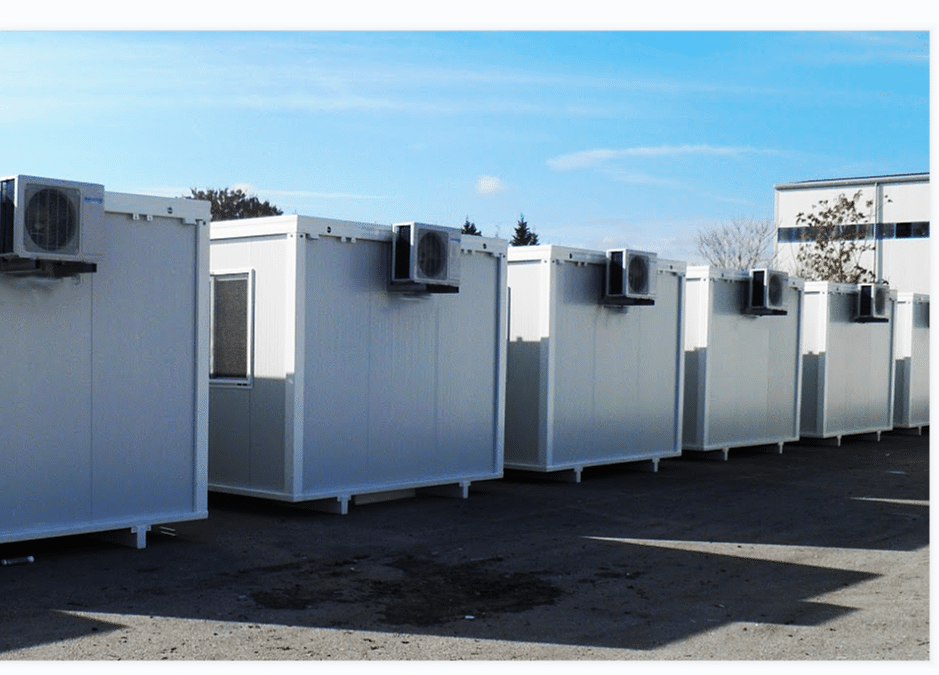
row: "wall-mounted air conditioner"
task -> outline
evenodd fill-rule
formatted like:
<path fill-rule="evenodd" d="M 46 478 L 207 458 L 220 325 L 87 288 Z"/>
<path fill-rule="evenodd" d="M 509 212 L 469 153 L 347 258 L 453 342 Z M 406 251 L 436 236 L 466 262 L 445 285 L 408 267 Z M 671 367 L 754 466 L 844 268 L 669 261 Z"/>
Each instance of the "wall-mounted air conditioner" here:
<path fill-rule="evenodd" d="M 393 225 L 391 280 L 391 290 L 408 292 L 459 293 L 461 245 L 462 232 L 458 229 L 418 223 L 403 223 Z"/>
<path fill-rule="evenodd" d="M 602 301 L 606 304 L 623 305 L 652 305 L 655 301 L 655 290 L 657 274 L 657 254 L 653 253 L 623 249 L 607 250 L 606 272 L 604 278 L 604 289 Z"/>
<path fill-rule="evenodd" d="M 787 314 L 785 299 L 785 289 L 788 283 L 788 275 L 784 272 L 763 268 L 750 269 L 750 274 L 746 312 L 751 314 L 768 315 L 783 315 Z"/>
<path fill-rule="evenodd" d="M 1 271 L 16 272 L 54 269 L 38 263 L 51 261 L 61 267 L 66 264 L 70 273 L 95 271 L 95 265 L 90 263 L 82 244 L 88 231 L 101 227 L 104 219 L 104 189 L 103 185 L 19 175 L 0 179 L 0 247 Z"/>
<path fill-rule="evenodd" d="M 859 285 L 857 314 L 855 319 L 860 322 L 889 322 L 890 300 L 890 290 L 888 284 L 880 283 L 867 283 Z"/>

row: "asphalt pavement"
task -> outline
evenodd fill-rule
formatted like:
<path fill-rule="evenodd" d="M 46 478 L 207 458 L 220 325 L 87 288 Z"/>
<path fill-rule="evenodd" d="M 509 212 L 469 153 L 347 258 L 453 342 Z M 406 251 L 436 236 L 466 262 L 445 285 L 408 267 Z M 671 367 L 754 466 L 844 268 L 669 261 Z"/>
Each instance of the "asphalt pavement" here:
<path fill-rule="evenodd" d="M 877 441 L 869 437 L 845 437 L 841 447 L 787 444 L 782 455 L 760 448 L 732 449 L 727 462 L 696 454 L 661 461 L 657 474 L 626 464 L 586 469 L 579 484 L 546 480 L 543 475 L 517 474 L 471 485 L 468 500 L 428 496 L 351 507 L 349 515 L 330 515 L 259 499 L 211 494 L 209 518 L 150 533 L 145 550 L 124 548 L 88 535 L 0 545 L 0 559 L 32 556 L 34 562 L 0 567 L 0 660 L 238 661 L 245 660 L 475 660 L 818 661 L 929 662 L 929 437 L 890 432 Z"/>

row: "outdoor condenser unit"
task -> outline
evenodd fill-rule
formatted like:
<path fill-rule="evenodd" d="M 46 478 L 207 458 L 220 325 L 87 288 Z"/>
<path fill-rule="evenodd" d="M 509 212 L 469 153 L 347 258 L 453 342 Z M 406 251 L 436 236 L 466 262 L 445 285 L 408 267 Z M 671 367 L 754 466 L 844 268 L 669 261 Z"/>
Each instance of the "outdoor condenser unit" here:
<path fill-rule="evenodd" d="M 144 547 L 151 526 L 207 517 L 208 363 L 208 270 L 210 203 L 202 201 L 105 192 L 100 185 L 31 177 L 0 178 L 0 230 L 3 241 L 0 269 L 0 345 L 0 427 L 3 437 L 3 468 L 0 472 L 0 543 L 76 534 L 107 532 L 133 546 Z"/>
<path fill-rule="evenodd" d="M 461 250 L 461 230 L 413 222 L 393 225 L 391 280 L 391 290 L 404 291 L 418 291 L 442 293 L 459 293 Z"/>
<path fill-rule="evenodd" d="M 911 429 L 921 434 L 922 428 L 929 425 L 929 402 L 930 336 L 929 329 L 930 297 L 924 294 L 908 293 L 897 293 L 895 335 L 895 393 L 894 428 Z"/>
<path fill-rule="evenodd" d="M 784 272 L 763 268 L 750 269 L 749 290 L 747 304 L 747 312 L 759 314 L 786 314 L 785 299 L 785 289 L 788 283 L 788 275 Z"/>
<path fill-rule="evenodd" d="M 213 315 L 210 393 L 209 489 L 288 502 L 306 502 L 318 509 L 346 513 L 350 504 L 411 495 L 420 488 L 467 496 L 470 482 L 501 477 L 503 468 L 506 308 L 506 241 L 460 234 L 452 229 L 413 223 L 393 227 L 302 216 L 280 216 L 212 223 L 211 263 Z"/>
<path fill-rule="evenodd" d="M 760 268 L 748 271 L 723 269 L 706 266 L 688 267 L 685 313 L 685 366 L 683 451 L 720 452 L 726 461 L 730 448 L 769 445 L 781 452 L 785 443 L 799 439 L 803 281 L 776 271 Z"/>
<path fill-rule="evenodd" d="M 681 454 L 681 397 L 683 376 L 682 323 L 685 263 L 660 260 L 653 254 L 624 251 L 603 252 L 557 246 L 509 247 L 508 279 L 510 303 L 506 414 L 505 467 L 579 481 L 583 467 L 641 461 L 656 470 L 659 459 Z M 639 304 L 629 305 L 624 296 L 635 294 Z M 633 280 L 627 279 L 632 260 Z"/>
<path fill-rule="evenodd" d="M 606 252 L 606 267 L 603 302 L 609 304 L 632 305 L 654 304 L 657 276 L 657 254 L 653 253 L 623 249 L 615 249 Z"/>
<path fill-rule="evenodd" d="M 864 284 L 844 284 L 829 282 L 806 282 L 804 306 L 805 318 L 803 334 L 803 381 L 801 419 L 801 436 L 806 439 L 834 439 L 839 445 L 843 435 L 872 433 L 877 435 L 893 427 L 895 368 L 893 320 L 897 295 L 892 289 L 887 293 L 883 312 L 878 310 L 876 297 L 873 293 L 864 301 L 859 296 L 877 288 Z M 869 321 L 861 317 L 873 313 L 885 316 L 885 320 Z M 859 312 L 869 300 L 873 300 L 870 312 Z"/>
<path fill-rule="evenodd" d="M 104 190 L 103 185 L 19 175 L 0 179 L 0 272 L 57 276 L 81 273 L 94 272 L 96 268 L 87 244 L 88 233 L 101 229 L 104 216 Z"/>
<path fill-rule="evenodd" d="M 863 283 L 858 286 L 858 303 L 856 320 L 860 322 L 888 322 L 890 318 L 890 289 L 887 284 L 879 283 Z"/>

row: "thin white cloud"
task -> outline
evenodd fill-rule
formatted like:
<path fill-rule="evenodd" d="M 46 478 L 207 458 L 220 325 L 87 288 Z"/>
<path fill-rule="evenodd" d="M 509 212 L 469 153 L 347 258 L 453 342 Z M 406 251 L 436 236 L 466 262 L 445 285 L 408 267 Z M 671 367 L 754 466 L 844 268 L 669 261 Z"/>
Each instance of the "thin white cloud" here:
<path fill-rule="evenodd" d="M 625 158 L 650 158 L 689 155 L 720 156 L 739 156 L 751 154 L 782 154 L 780 151 L 743 146 L 715 146 L 704 144 L 685 144 L 679 145 L 644 146 L 618 149 L 601 148 L 575 152 L 561 155 L 548 159 L 546 163 L 550 168 L 560 171 L 591 168 L 605 165 L 612 161 Z"/>
<path fill-rule="evenodd" d="M 476 192 L 479 194 L 496 194 L 505 192 L 507 189 L 506 185 L 498 178 L 494 176 L 480 175 L 476 182 Z"/>

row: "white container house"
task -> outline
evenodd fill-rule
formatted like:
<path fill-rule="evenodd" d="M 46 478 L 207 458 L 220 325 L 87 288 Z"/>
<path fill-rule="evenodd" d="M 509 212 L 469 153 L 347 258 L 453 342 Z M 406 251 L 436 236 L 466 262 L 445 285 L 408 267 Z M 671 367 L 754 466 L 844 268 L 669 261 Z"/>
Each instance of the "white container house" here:
<path fill-rule="evenodd" d="M 510 303 L 505 462 L 506 468 L 545 473 L 552 477 L 579 482 L 583 467 L 639 461 L 656 471 L 659 459 L 681 455 L 681 398 L 683 371 L 682 331 L 685 264 L 657 259 L 657 255 L 623 250 L 603 252 L 547 245 L 509 248 L 508 280 Z"/>
<path fill-rule="evenodd" d="M 929 354 L 930 350 L 929 329 L 930 296 L 916 293 L 897 293 L 895 332 L 895 394 L 894 427 L 922 432 L 922 428 L 929 425 Z"/>
<path fill-rule="evenodd" d="M 803 281 L 774 269 L 730 270 L 707 266 L 690 266 L 687 271 L 687 284 L 685 320 L 685 367 L 683 451 L 720 452 L 725 461 L 731 448 L 769 445 L 782 452 L 784 443 L 799 440 L 802 336 L 802 311 Z"/>
<path fill-rule="evenodd" d="M 804 304 L 805 319 L 803 337 L 803 377 L 801 435 L 803 439 L 833 439 L 839 446 L 843 435 L 876 434 L 879 441 L 881 432 L 893 429 L 895 377 L 894 326 L 897 292 L 882 284 L 844 284 L 829 282 L 806 282 Z"/>
<path fill-rule="evenodd" d="M 4 461 L 0 477 L 0 543 L 85 533 L 108 533 L 130 545 L 143 548 L 150 527 L 207 517 L 208 349 L 208 268 L 210 203 L 202 201 L 105 192 L 102 185 L 23 176 L 0 179 L 0 321 L 2 401 L 0 408 Z"/>
<path fill-rule="evenodd" d="M 349 504 L 413 495 L 418 488 L 431 488 L 466 498 L 470 482 L 501 477 L 503 469 L 506 303 L 506 241 L 460 234 L 459 230 L 412 223 L 392 227 L 294 215 L 212 223 L 211 262 L 213 313 L 210 395 L 209 490 L 308 504 L 317 509 L 347 514 Z"/>

